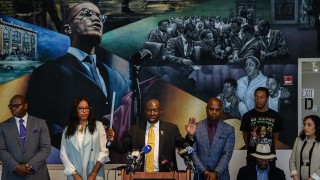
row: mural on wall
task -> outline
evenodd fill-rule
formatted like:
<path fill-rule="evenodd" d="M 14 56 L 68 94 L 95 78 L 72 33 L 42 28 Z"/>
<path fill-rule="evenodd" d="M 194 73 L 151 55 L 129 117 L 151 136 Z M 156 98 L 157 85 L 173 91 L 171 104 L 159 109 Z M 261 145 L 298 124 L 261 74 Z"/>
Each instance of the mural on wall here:
<path fill-rule="evenodd" d="M 2 40 L 0 46 L 1 58 L 0 62 L 1 92 L 0 97 L 2 102 L 9 102 L 10 97 L 16 93 L 26 94 L 30 105 L 30 114 L 46 119 L 50 127 L 53 149 L 52 156 L 48 158 L 48 163 L 60 163 L 55 160 L 59 152 L 62 128 L 65 124 L 69 106 L 74 97 L 81 94 L 89 97 L 98 118 L 108 124 L 110 116 L 112 92 L 116 91 L 115 117 L 113 127 L 119 139 L 127 132 L 131 125 L 143 120 L 143 104 L 149 98 L 158 98 L 163 106 L 162 119 L 176 123 L 184 136 L 184 124 L 190 116 L 200 120 L 206 117 L 205 111 L 206 101 L 212 97 L 219 97 L 223 102 L 224 119 L 238 130 L 236 149 L 242 149 L 244 145 L 239 130 L 242 115 L 254 107 L 253 93 L 256 88 L 262 86 L 270 89 L 269 107 L 279 112 L 285 125 L 284 131 L 280 133 L 280 142 L 277 148 L 290 149 L 297 134 L 297 58 L 302 57 L 317 57 L 316 32 L 314 28 L 301 32 L 297 18 L 295 25 L 275 24 L 271 21 L 271 10 L 265 7 L 265 3 L 253 1 L 204 1 L 200 2 L 190 1 L 151 1 L 125 0 L 121 1 L 95 1 L 103 15 L 109 16 L 105 20 L 102 40 L 96 52 L 107 74 L 112 74 L 117 80 L 106 83 L 107 95 L 97 90 L 96 85 L 83 79 L 85 73 L 63 61 L 70 44 L 69 37 L 61 34 L 63 22 L 67 12 L 76 2 L 63 1 L 59 3 L 39 4 L 43 8 L 38 11 L 49 13 L 51 21 L 37 18 L 42 14 L 31 7 L 27 10 L 18 6 L 1 16 L 0 27 Z M 299 13 L 289 7 L 290 2 L 275 1 L 270 7 L 286 9 L 274 17 L 286 20 L 296 18 L 291 13 Z M 0 105 L 1 115 L 1 122 L 11 116 L 5 105 Z M 125 157 L 113 154 L 113 163 L 125 163 Z M 131 98 L 138 101 L 139 107 L 132 107 Z M 131 93 L 132 88 L 136 91 L 139 87 L 139 94 Z M 135 115 L 130 116 L 132 108 Z M 304 3 L 298 3 L 299 8 Z M 23 83 L 16 83 L 22 79 Z M 138 87 L 136 79 L 140 82 Z"/>

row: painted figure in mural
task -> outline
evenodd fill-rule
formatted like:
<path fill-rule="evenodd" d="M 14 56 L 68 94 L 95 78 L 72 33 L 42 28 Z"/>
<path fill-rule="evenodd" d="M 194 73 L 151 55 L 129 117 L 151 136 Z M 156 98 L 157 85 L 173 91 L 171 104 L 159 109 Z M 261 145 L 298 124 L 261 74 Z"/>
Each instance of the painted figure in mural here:
<path fill-rule="evenodd" d="M 315 19 L 315 25 L 317 32 L 317 48 L 318 56 L 320 56 L 320 0 L 313 0 L 312 5 L 313 6 L 309 9 L 305 9 L 307 10 L 307 14 L 314 17 Z"/>
<path fill-rule="evenodd" d="M 206 108 L 206 112 L 207 116 L 204 120 L 200 121 L 196 128 L 195 137 L 195 143 L 193 144 L 194 152 L 193 156 L 195 164 L 198 170 L 194 177 L 199 180 L 206 179 L 218 180 L 217 179 L 229 180 L 230 176 L 228 168 L 229 163 L 232 156 L 235 143 L 235 137 L 234 128 L 230 125 L 221 120 L 222 110 L 222 103 L 219 99 L 215 98 L 211 98 L 208 102 Z"/>
<path fill-rule="evenodd" d="M 217 55 L 215 47 L 216 47 L 214 37 L 212 31 L 208 30 L 209 29 L 205 29 L 201 31 L 200 35 L 200 39 L 201 41 L 199 45 L 200 47 L 200 55 L 201 53 L 200 60 L 200 64 L 212 64 L 216 61 L 216 57 Z"/>
<path fill-rule="evenodd" d="M 45 120 L 35 117 L 27 113 L 28 104 L 24 96 L 20 95 L 16 95 L 12 97 L 8 106 L 13 116 L 0 124 L 0 160 L 2 163 L 2 173 L 1 180 L 29 180 L 34 179 L 49 180 L 50 178 L 46 163 L 46 159 L 50 153 L 51 150 L 50 137 L 47 125 Z"/>
<path fill-rule="evenodd" d="M 237 180 L 254 180 L 261 179 L 286 180 L 286 177 L 284 171 L 276 167 L 272 166 L 269 165 L 270 161 L 274 161 L 272 160 L 277 156 L 271 152 L 270 147 L 268 144 L 258 144 L 256 149 L 255 152 L 251 154 L 255 159 L 256 165 L 247 165 L 243 167 L 240 168 L 237 176 Z"/>
<path fill-rule="evenodd" d="M 158 22 L 158 29 L 154 30 L 151 31 L 148 36 L 148 39 L 145 44 L 149 44 L 152 46 L 147 48 L 145 48 L 152 52 L 156 51 L 155 50 L 160 53 L 161 53 L 161 58 L 158 59 L 160 64 L 164 61 L 167 43 L 167 41 L 171 38 L 171 34 L 168 29 L 170 24 L 170 21 L 167 19 L 163 19 Z M 153 43 L 148 43 L 151 42 Z M 152 57 L 155 58 L 157 57 Z"/>
<path fill-rule="evenodd" d="M 241 119 L 242 115 L 246 112 L 247 109 L 245 105 L 236 95 L 237 85 L 237 81 L 234 79 L 226 79 L 223 83 L 223 92 L 216 97 L 221 100 L 223 105 L 223 112 L 228 113 L 231 117 L 239 119 Z"/>
<path fill-rule="evenodd" d="M 316 179 L 320 179 L 320 171 L 319 173 L 320 165 L 320 159 L 318 155 L 320 152 L 320 120 L 319 116 L 315 115 L 307 115 L 303 120 L 303 129 L 298 136 L 295 141 L 291 156 L 289 160 L 289 165 L 290 173 L 291 177 L 295 180 L 305 179 L 309 180 Z"/>
<path fill-rule="evenodd" d="M 105 178 L 104 170 L 103 165 L 109 161 L 109 152 L 106 146 L 107 141 L 105 129 L 102 123 L 96 120 L 89 101 L 85 97 L 80 97 L 75 99 L 71 106 L 68 121 L 68 126 L 64 129 L 61 142 L 61 146 L 60 157 L 65 167 L 64 172 L 68 180 L 78 179 L 99 180 L 104 180 Z"/>
<path fill-rule="evenodd" d="M 131 152 L 133 150 L 141 150 L 144 146 L 149 145 L 152 147 L 150 152 L 143 157 L 143 166 L 137 169 L 140 171 L 152 172 L 157 171 L 163 172 L 164 171 L 170 171 L 166 165 L 162 162 L 165 160 L 170 163 L 173 163 L 172 166 L 173 169 L 177 170 L 176 156 L 176 147 L 181 148 L 185 148 L 191 145 L 192 146 L 194 142 L 193 137 L 196 127 L 194 118 L 189 118 L 189 123 L 184 126 L 187 132 L 186 138 L 183 138 L 180 133 L 178 127 L 174 124 L 161 120 L 160 121 L 160 116 L 162 112 L 161 103 L 156 99 L 149 99 L 145 105 L 145 114 L 146 120 L 138 124 L 132 126 L 129 131 L 126 137 L 125 137 L 120 141 L 116 141 L 114 138 L 115 132 L 110 127 L 107 131 L 108 146 L 112 149 L 117 151 L 121 153 Z"/>
<path fill-rule="evenodd" d="M 262 47 L 261 52 L 262 58 L 263 56 L 266 60 L 269 59 L 273 59 L 289 55 L 289 51 L 284 33 L 283 32 L 279 30 L 275 30 L 271 29 L 270 24 L 267 20 L 261 20 L 258 25 L 259 36 L 258 39 L 260 40 Z"/>
<path fill-rule="evenodd" d="M 285 88 L 282 88 L 280 83 L 280 79 L 277 75 L 273 74 L 271 75 L 269 75 L 267 79 L 266 86 L 269 91 L 270 95 L 268 103 L 268 107 L 278 112 L 281 112 L 281 107 L 291 104 L 291 102 L 289 98 L 290 96 L 290 92 L 286 90 L 281 90 Z M 285 95 L 283 93 L 289 93 Z"/>
<path fill-rule="evenodd" d="M 183 30 L 183 32 L 180 36 L 168 40 L 166 52 L 166 60 L 169 64 L 182 66 L 191 67 L 194 65 L 194 52 L 195 46 L 199 46 L 199 41 L 196 41 L 198 36 L 195 27 L 195 25 L 191 23 L 187 23 L 189 24 L 186 24 Z"/>
<path fill-rule="evenodd" d="M 242 41 L 239 36 L 239 35 L 241 28 L 241 23 L 240 19 L 236 18 L 232 18 L 234 19 L 231 19 L 230 34 L 230 35 L 232 51 L 239 51 L 242 47 L 243 46 Z"/>
<path fill-rule="evenodd" d="M 178 18 L 175 19 L 175 24 L 176 24 L 174 28 L 170 31 L 172 39 L 173 38 L 180 36 L 181 33 L 183 33 L 184 25 L 184 23 L 182 19 Z"/>
<path fill-rule="evenodd" d="M 55 147 L 60 148 L 60 144 L 62 129 L 67 122 L 69 109 L 69 105 L 76 97 L 85 96 L 91 103 L 93 111 L 97 118 L 102 120 L 104 115 L 111 113 L 112 96 L 112 92 L 116 91 L 115 104 L 115 109 L 121 105 L 123 98 L 130 90 L 130 81 L 124 76 L 115 70 L 110 68 L 108 65 L 110 63 L 108 57 L 105 57 L 105 52 L 101 53 L 96 46 L 100 43 L 102 37 L 103 27 L 103 23 L 106 17 L 100 14 L 99 9 L 92 3 L 85 2 L 76 5 L 70 10 L 64 26 L 65 33 L 70 37 L 71 43 L 66 55 L 61 57 L 56 60 L 45 63 L 33 71 L 30 78 L 27 94 L 27 98 L 29 101 L 30 112 L 42 118 L 46 119 L 49 126 L 52 143 Z M 129 125 L 129 119 L 124 122 L 119 123 L 112 124 L 120 127 L 114 127 L 115 131 L 119 134 L 123 133 Z"/>
<path fill-rule="evenodd" d="M 248 5 L 247 14 L 247 23 L 253 26 L 256 24 L 254 24 L 255 22 L 255 11 L 252 7 L 252 5 Z"/>
<path fill-rule="evenodd" d="M 149 33 L 148 40 L 149 42 L 153 42 L 160 43 L 164 44 L 165 48 L 167 45 L 167 41 L 171 38 L 171 34 L 172 33 L 168 32 L 168 28 L 170 23 L 168 19 L 163 19 L 165 20 L 160 20 L 158 23 L 158 29 L 154 30 Z"/>
<path fill-rule="evenodd" d="M 259 59 L 253 56 L 249 56 L 246 58 L 245 65 L 245 70 L 247 75 L 242 77 L 237 81 L 238 85 L 237 91 L 236 93 L 238 97 L 241 101 L 245 103 L 247 110 L 246 108 L 245 112 L 249 110 L 254 108 L 254 95 L 253 97 L 255 90 L 259 87 L 265 87 L 266 85 L 267 77 L 261 73 L 263 72 L 260 71 L 261 65 Z"/>
<path fill-rule="evenodd" d="M 16 18 L 25 22 L 26 22 L 37 25 L 47 28 L 48 25 L 47 20 L 47 11 L 51 18 L 51 19 L 55 26 L 56 30 L 61 31 L 62 29 L 62 22 L 58 16 L 57 10 L 56 8 L 53 0 L 26 0 L 22 1 L 18 0 L 13 0 L 13 5 L 15 13 L 15 18 Z"/>
<path fill-rule="evenodd" d="M 248 56 L 252 56 L 252 55 L 260 58 L 261 44 L 254 36 L 255 31 L 253 26 L 248 24 L 244 24 L 246 25 L 242 26 L 240 31 L 239 36 L 242 41 L 243 46 L 238 50 L 234 50 L 232 56 L 231 54 L 228 58 L 228 60 L 229 58 L 228 63 L 234 64 L 232 63 L 243 63 Z"/>
<path fill-rule="evenodd" d="M 247 150 L 247 165 L 251 165 L 255 163 L 255 159 L 251 155 L 251 153 L 255 152 L 256 146 L 260 143 L 259 138 L 261 138 L 261 133 L 259 131 L 262 125 L 268 125 L 267 129 L 270 133 L 270 136 L 265 136 L 262 138 L 268 138 L 263 140 L 263 142 L 267 142 L 271 148 L 271 152 L 275 154 L 275 145 L 279 137 L 279 133 L 282 129 L 282 119 L 279 113 L 269 108 L 268 107 L 269 92 L 267 88 L 263 87 L 258 87 L 254 93 L 254 97 L 255 107 L 243 115 L 240 129 L 243 133 L 243 137 Z M 272 161 L 272 165 L 275 165 L 275 161 Z M 251 135 L 256 134 L 258 137 Z M 259 137 L 259 133 L 260 133 L 260 137 Z"/>

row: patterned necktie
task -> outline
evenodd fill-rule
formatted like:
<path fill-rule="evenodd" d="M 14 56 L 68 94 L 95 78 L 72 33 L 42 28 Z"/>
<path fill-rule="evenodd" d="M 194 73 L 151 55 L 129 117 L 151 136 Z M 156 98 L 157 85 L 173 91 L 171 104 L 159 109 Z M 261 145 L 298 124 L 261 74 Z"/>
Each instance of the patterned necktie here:
<path fill-rule="evenodd" d="M 153 123 L 151 126 L 150 124 L 150 127 L 148 135 L 148 143 L 146 143 L 152 147 L 151 151 L 147 154 L 146 155 L 146 172 L 154 172 L 154 156 L 155 140 L 154 127 Z"/>
<path fill-rule="evenodd" d="M 92 56 L 88 55 L 85 59 L 84 61 L 87 62 L 90 68 L 91 73 L 93 78 L 95 82 L 99 87 L 102 91 L 103 90 L 102 87 L 98 74 L 97 70 L 96 69 L 96 65 L 95 67 L 94 61 Z"/>
<path fill-rule="evenodd" d="M 19 124 L 20 133 L 19 133 L 21 140 L 23 147 L 25 143 L 25 141 L 26 129 L 23 123 L 25 121 L 22 119 L 19 120 L 20 126 Z"/>

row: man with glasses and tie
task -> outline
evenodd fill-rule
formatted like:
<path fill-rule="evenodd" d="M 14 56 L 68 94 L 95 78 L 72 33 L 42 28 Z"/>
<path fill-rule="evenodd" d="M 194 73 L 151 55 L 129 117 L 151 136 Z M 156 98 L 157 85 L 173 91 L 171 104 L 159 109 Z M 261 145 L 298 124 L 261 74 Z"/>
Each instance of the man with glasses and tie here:
<path fill-rule="evenodd" d="M 48 128 L 45 120 L 32 116 L 27 113 L 28 104 L 27 103 L 24 96 L 20 95 L 16 95 L 12 97 L 8 106 L 13 116 L 0 124 L 0 160 L 2 163 L 2 173 L 1 180 L 33 180 L 37 179 L 46 180 L 50 179 L 48 170 L 46 164 L 46 159 L 50 153 L 51 149 L 51 143 Z"/>
<path fill-rule="evenodd" d="M 56 60 L 48 62 L 34 70 L 31 76 L 27 93 L 27 99 L 29 103 L 29 112 L 41 118 L 46 119 L 49 127 L 52 143 L 55 147 L 60 148 L 60 144 L 62 128 L 66 123 L 68 117 L 69 105 L 75 97 L 83 96 L 87 97 L 92 104 L 96 118 L 102 120 L 105 115 L 110 114 L 112 101 L 112 92 L 116 90 L 115 105 L 115 109 L 121 105 L 122 99 L 130 90 L 130 83 L 129 79 L 115 70 L 109 67 L 111 54 L 97 47 L 101 41 L 103 32 L 103 26 L 107 16 L 101 14 L 97 6 L 89 2 L 83 2 L 72 7 L 66 19 L 64 27 L 64 33 L 70 37 L 70 46 L 66 54 Z M 116 131 L 126 132 L 118 129 L 128 127 L 128 124 L 121 127 L 116 128 Z"/>
<path fill-rule="evenodd" d="M 160 121 L 160 116 L 162 111 L 160 103 L 157 99 L 149 99 L 145 105 L 145 116 L 146 120 L 138 124 L 131 127 L 129 133 L 120 141 L 116 141 L 114 138 L 114 132 L 110 127 L 107 131 L 108 146 L 112 149 L 122 153 L 130 152 L 134 150 L 141 150 L 144 146 L 149 145 L 151 146 L 151 150 L 145 157 L 144 166 L 137 170 L 148 172 L 155 172 L 159 171 L 162 172 L 171 171 L 163 162 L 169 162 L 173 167 L 171 170 L 177 170 L 176 155 L 176 147 L 181 148 L 185 148 L 188 146 L 192 146 L 193 142 L 193 136 L 196 127 L 194 118 L 190 118 L 188 123 L 185 127 L 188 134 L 186 139 L 183 138 L 180 133 L 178 127 L 174 124 L 161 120 Z"/>

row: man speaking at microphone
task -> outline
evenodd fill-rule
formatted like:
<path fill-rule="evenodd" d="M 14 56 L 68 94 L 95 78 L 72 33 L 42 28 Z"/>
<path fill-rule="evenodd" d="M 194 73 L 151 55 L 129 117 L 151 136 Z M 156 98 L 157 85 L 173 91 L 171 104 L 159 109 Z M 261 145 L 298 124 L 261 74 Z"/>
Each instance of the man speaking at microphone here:
<path fill-rule="evenodd" d="M 211 98 L 207 104 L 206 110 L 207 118 L 199 122 L 198 126 L 196 128 L 195 137 L 195 143 L 193 144 L 194 152 L 193 156 L 195 164 L 197 168 L 197 172 L 194 177 L 201 180 L 229 180 L 230 178 L 228 167 L 233 152 L 235 141 L 235 137 L 234 128 L 230 125 L 226 123 L 221 120 L 222 108 L 222 103 L 219 99 L 215 98 Z"/>
<path fill-rule="evenodd" d="M 175 148 L 184 148 L 188 146 L 193 144 L 193 135 L 195 131 L 196 126 L 193 118 L 190 118 L 188 125 L 184 126 L 188 134 L 186 140 L 182 137 L 177 126 L 171 123 L 159 120 L 161 112 L 162 112 L 160 102 L 156 99 L 151 99 L 146 102 L 145 108 L 145 114 L 146 120 L 136 125 L 132 126 L 128 133 L 122 140 L 117 142 L 113 142 L 114 138 L 114 132 L 110 127 L 107 131 L 108 146 L 111 149 L 121 153 L 131 152 L 133 150 L 137 149 L 141 150 L 144 146 L 149 145 L 152 147 L 150 152 L 146 153 L 143 165 L 141 166 L 140 171 L 153 172 L 158 171 L 163 172 L 170 171 L 170 170 L 164 161 L 171 163 L 173 163 L 175 169 L 177 169 L 176 157 L 176 153 Z"/>

